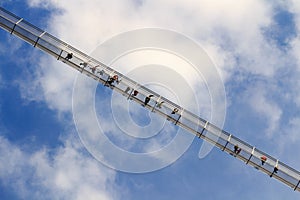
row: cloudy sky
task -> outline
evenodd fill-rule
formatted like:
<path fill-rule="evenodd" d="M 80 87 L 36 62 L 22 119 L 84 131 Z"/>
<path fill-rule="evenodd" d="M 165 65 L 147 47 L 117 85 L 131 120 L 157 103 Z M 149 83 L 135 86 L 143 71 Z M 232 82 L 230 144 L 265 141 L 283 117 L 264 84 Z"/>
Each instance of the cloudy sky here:
<path fill-rule="evenodd" d="M 127 31 L 152 27 L 175 31 L 188 37 L 200 45 L 214 62 L 224 84 L 226 99 L 226 117 L 224 123 L 224 129 L 229 132 L 299 170 L 300 137 L 299 133 L 300 125 L 300 56 L 300 3 L 296 0 L 245 0 L 241 1 L 229 0 L 220 1 L 214 0 L 113 0 L 109 1 L 99 0 L 8 0 L 0 2 L 1 6 L 88 54 L 94 51 L 99 45 L 112 37 Z M 7 199 L 204 199 L 208 200 L 225 199 L 299 199 L 300 194 L 279 182 L 215 148 L 199 160 L 198 153 L 202 142 L 195 139 L 189 149 L 173 164 L 157 171 L 141 174 L 126 173 L 111 169 L 95 159 L 86 149 L 78 135 L 72 113 L 72 92 L 77 73 L 68 67 L 4 31 L 0 32 L 0 199 Z M 142 150 L 153 149 L 169 141 L 177 129 L 167 125 L 159 143 L 150 141 L 144 149 L 133 149 L 131 141 L 117 140 L 126 149 Z M 122 138 L 119 132 L 106 121 L 106 109 L 104 114 L 99 103 L 97 110 L 100 119 L 105 122 L 102 128 L 111 134 L 111 139 Z M 111 99 L 110 93 L 99 85 L 96 100 Z M 137 117 L 146 113 L 141 111 L 132 115 L 138 123 L 145 123 Z M 200 92 L 196 90 L 196 95 L 201 96 Z M 131 106 L 131 111 L 138 107 Z"/>

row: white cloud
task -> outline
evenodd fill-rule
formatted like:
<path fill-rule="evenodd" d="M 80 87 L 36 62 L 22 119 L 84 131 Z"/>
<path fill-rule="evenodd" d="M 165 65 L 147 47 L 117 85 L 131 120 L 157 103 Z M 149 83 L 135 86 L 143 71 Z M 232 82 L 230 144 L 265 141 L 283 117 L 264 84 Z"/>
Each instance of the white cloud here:
<path fill-rule="evenodd" d="M 5 40 L 1 41 L 0 42 L 0 54 L 1 54 L 8 57 L 11 56 L 13 57 L 14 56 L 16 51 L 19 50 L 24 43 L 20 40 L 18 38 L 9 36 L 5 36 Z"/>
<path fill-rule="evenodd" d="M 300 51 L 300 40 L 299 36 L 300 28 L 300 5 L 298 1 L 296 0 L 288 0 L 286 4 L 288 11 L 292 13 L 297 33 L 295 37 L 291 39 L 290 43 L 291 48 L 289 52 L 290 53 L 294 60 L 293 66 L 294 74 L 292 81 L 291 79 L 292 86 L 290 89 L 290 93 L 292 98 L 298 107 L 299 109 L 300 105 L 300 100 L 299 85 L 299 81 L 298 79 L 300 71 L 300 57 L 299 59 Z"/>
<path fill-rule="evenodd" d="M 267 128 L 265 131 L 267 136 L 271 138 L 275 134 L 279 124 L 280 120 L 281 120 L 282 110 L 273 99 L 272 101 L 269 95 L 268 97 L 268 92 L 272 91 L 270 87 L 266 87 L 262 85 L 257 85 L 247 91 L 247 96 L 246 98 L 249 103 L 254 111 L 256 112 L 258 116 L 262 117 L 267 124 Z"/>
<path fill-rule="evenodd" d="M 231 0 L 223 1 L 210 1 L 206 0 L 198 1 L 193 0 L 185 1 L 144 1 L 140 2 L 132 1 L 121 1 L 115 0 L 109 1 L 87 1 L 77 0 L 73 2 L 52 0 L 53 1 L 35 0 L 29 0 L 29 5 L 39 7 L 54 8 L 59 11 L 54 11 L 49 22 L 49 32 L 66 41 L 76 47 L 86 52 L 90 51 L 96 47 L 98 43 L 118 33 L 138 28 L 149 27 L 160 27 L 175 30 L 196 39 L 206 47 L 209 55 L 211 55 L 218 65 L 225 81 L 229 80 L 234 70 L 240 68 L 251 73 L 272 76 L 276 68 L 275 63 L 279 57 L 277 52 L 265 42 L 260 28 L 267 26 L 271 20 L 271 6 L 261 0 L 237 2 Z M 70 110 L 71 94 L 71 90 L 75 74 L 65 66 L 59 67 L 54 67 L 58 65 L 55 61 L 51 62 L 47 59 L 42 59 L 40 64 L 42 67 L 41 73 L 37 78 L 43 89 L 44 96 L 50 107 L 65 111 Z M 239 60 L 238 64 L 236 61 L 237 57 Z M 252 14 L 255 9 L 255 15 Z"/>
<path fill-rule="evenodd" d="M 28 152 L 17 146 L 9 142 L 6 138 L 0 137 L 0 178 L 5 185 L 12 188 L 15 194 L 24 199 L 83 199 L 118 199 L 115 190 L 109 182 L 114 182 L 115 173 L 102 165 L 92 158 L 86 155 L 83 150 L 74 139 L 68 138 L 64 145 L 59 148 L 54 152 L 46 148 L 35 152 Z"/>
<path fill-rule="evenodd" d="M 299 117 L 297 117 L 290 119 L 290 120 L 288 124 L 289 128 L 285 131 L 286 132 L 284 133 L 289 135 L 290 136 L 285 138 L 289 139 L 289 142 L 287 144 L 290 142 L 295 143 L 295 142 L 299 142 L 300 138 L 299 137 L 300 119 Z"/>
<path fill-rule="evenodd" d="M 48 31 L 67 42 L 85 52 L 89 52 L 101 42 L 110 37 L 121 32 L 144 27 L 160 27 L 175 30 L 191 37 L 204 46 L 208 53 L 217 64 L 224 80 L 228 82 L 239 77 L 233 76 L 235 72 L 240 71 L 249 76 L 254 75 L 266 80 L 267 84 L 273 84 L 273 80 L 281 69 L 283 72 L 289 59 L 299 58 L 300 51 L 299 38 L 297 38 L 291 43 L 293 51 L 286 54 L 281 51 L 273 44 L 267 41 L 262 30 L 272 23 L 273 9 L 268 1 L 254 0 L 247 0 L 239 2 L 232 0 L 219 1 L 197 0 L 182 1 L 178 0 L 152 1 L 143 1 L 138 3 L 134 1 L 120 1 L 116 0 L 106 1 L 102 0 L 86 1 L 81 0 L 65 1 L 28 0 L 31 6 L 43 6 L 50 9 L 56 8 L 48 22 L 49 26 Z M 72 90 L 75 73 L 67 67 L 47 58 L 39 60 L 41 67 L 34 82 L 40 84 L 44 98 L 50 107 L 59 111 L 71 111 Z M 260 86 L 248 91 L 248 104 L 260 115 L 266 120 L 268 126 L 266 133 L 269 137 L 273 136 L 283 112 L 281 107 L 272 97 L 271 93 L 275 94 L 276 90 Z M 52 185 L 60 185 L 56 187 L 67 189 L 75 187 L 70 180 L 77 182 L 78 178 L 75 174 L 55 174 Z M 299 17 L 300 10 L 298 1 L 294 0 L 292 10 L 298 14 L 297 25 L 299 33 L 300 22 Z M 49 161 L 45 160 L 40 163 L 51 172 Z M 82 193 L 93 193 L 94 187 L 90 189 L 82 189 Z M 66 150 L 65 154 L 72 154 L 72 150 Z M 89 169 L 79 162 L 78 166 Z M 293 133 L 290 138 L 296 138 Z M 42 151 L 41 157 L 46 156 Z M 57 163 L 64 162 L 58 159 Z M 70 156 L 76 160 L 76 156 Z"/>
<path fill-rule="evenodd" d="M 53 0 L 52 1 L 36 0 L 28 1 L 31 6 L 43 6 L 49 8 L 55 8 L 61 10 L 53 13 L 48 23 L 50 27 L 48 31 L 86 52 L 90 51 L 96 47 L 98 43 L 118 33 L 138 28 L 149 27 L 160 27 L 174 30 L 185 34 L 195 39 L 204 46 L 209 54 L 218 66 L 222 75 L 223 80 L 228 81 L 232 78 L 232 74 L 237 70 L 243 70 L 248 73 L 272 77 L 282 65 L 278 65 L 283 57 L 279 51 L 270 44 L 266 42 L 263 35 L 262 28 L 266 27 L 271 23 L 272 17 L 272 7 L 267 3 L 263 1 L 248 1 L 238 2 L 230 0 L 222 1 L 195 0 L 183 1 L 178 0 L 174 1 L 143 1 L 138 3 L 135 1 L 92 1 L 84 2 L 80 0 L 70 2 Z M 49 63 L 48 59 L 43 60 L 40 66 L 47 66 L 42 69 L 42 75 L 37 78 L 43 87 L 45 98 L 51 107 L 66 111 L 70 109 L 71 90 L 74 78 L 74 73 L 67 69 L 61 69 L 66 67 L 51 67 L 58 65 L 55 61 Z M 255 9 L 255 15 L 252 13 Z"/>
<path fill-rule="evenodd" d="M 267 1 L 253 0 L 247 0 L 239 3 L 233 0 L 219 1 L 203 0 L 199 1 L 193 0 L 183 1 L 179 0 L 151 1 L 143 1 L 138 3 L 134 1 L 120 1 L 116 0 L 108 1 L 89 1 L 75 0 L 71 3 L 67 1 L 28 0 L 29 4 L 36 7 L 43 6 L 50 9 L 56 8 L 48 22 L 50 32 L 74 46 L 88 53 L 104 40 L 122 32 L 145 27 L 160 27 L 178 31 L 194 39 L 202 45 L 218 66 L 225 83 L 240 77 L 233 76 L 238 70 L 245 74 L 259 76 L 271 83 L 278 71 L 283 69 L 290 58 L 271 43 L 266 40 L 263 30 L 272 24 L 273 8 Z M 66 66 L 59 64 L 55 61 L 43 58 L 40 61 L 41 71 L 36 78 L 42 87 L 44 97 L 49 106 L 60 111 L 71 111 L 72 90 L 75 73 Z M 249 95 L 249 105 L 253 107 L 257 113 L 263 115 L 268 121 L 267 135 L 271 136 L 277 127 L 277 123 L 280 119 L 282 112 L 281 108 L 271 99 L 266 88 L 258 87 L 256 92 Z"/>

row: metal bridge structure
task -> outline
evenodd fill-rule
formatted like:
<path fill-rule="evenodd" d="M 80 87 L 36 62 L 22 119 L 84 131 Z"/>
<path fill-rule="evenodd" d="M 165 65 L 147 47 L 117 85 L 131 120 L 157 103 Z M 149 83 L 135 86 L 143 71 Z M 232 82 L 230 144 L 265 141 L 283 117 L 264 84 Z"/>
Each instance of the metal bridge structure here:
<path fill-rule="evenodd" d="M 178 105 L 173 102 L 125 76 L 112 68 L 82 52 L 68 44 L 51 35 L 1 7 L 0 8 L 0 27 L 9 33 L 17 36 L 26 42 L 52 56 L 73 68 L 81 73 L 86 75 L 104 85 L 122 94 L 128 99 L 142 105 L 147 109 L 160 115 L 172 123 L 186 130 L 200 138 L 214 145 L 222 151 L 231 155 L 235 158 L 240 160 L 246 164 L 252 166 L 265 174 L 282 182 L 296 191 L 300 191 L 300 172 L 296 170 L 264 152 L 231 134 L 225 131 Z"/>

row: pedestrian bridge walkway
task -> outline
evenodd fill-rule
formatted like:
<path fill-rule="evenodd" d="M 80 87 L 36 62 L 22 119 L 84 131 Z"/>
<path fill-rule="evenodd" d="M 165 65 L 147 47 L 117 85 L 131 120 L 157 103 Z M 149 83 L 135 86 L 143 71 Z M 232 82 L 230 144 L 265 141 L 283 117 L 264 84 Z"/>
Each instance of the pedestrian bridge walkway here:
<path fill-rule="evenodd" d="M 63 62 L 81 73 L 85 74 L 104 85 L 122 94 L 130 101 L 133 101 L 158 114 L 165 118 L 170 122 L 182 128 L 187 130 L 195 136 L 211 143 L 221 150 L 268 175 L 269 176 L 278 180 L 295 190 L 300 191 L 300 172 L 279 161 L 275 158 L 221 129 L 180 106 L 170 101 L 162 96 L 132 80 L 97 60 L 91 57 L 33 25 L 21 18 L 11 13 L 0 7 L 0 27 L 8 32 L 17 36 L 37 48 L 53 56 L 58 60 Z"/>

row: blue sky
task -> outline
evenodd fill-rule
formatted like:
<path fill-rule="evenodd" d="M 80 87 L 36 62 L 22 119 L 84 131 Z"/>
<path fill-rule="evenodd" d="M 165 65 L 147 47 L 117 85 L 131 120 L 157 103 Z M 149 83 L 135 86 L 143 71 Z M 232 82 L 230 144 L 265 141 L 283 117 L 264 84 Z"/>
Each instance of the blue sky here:
<path fill-rule="evenodd" d="M 300 142 L 299 128 L 300 120 L 300 95 L 299 88 L 300 62 L 299 58 L 300 50 L 300 9 L 297 0 L 275 1 L 247 0 L 238 3 L 234 0 L 218 1 L 200 0 L 176 1 L 117 1 L 91 0 L 87 1 L 75 0 L 71 1 L 39 0 L 11 1 L 0 2 L 3 7 L 20 16 L 85 52 L 90 53 L 102 42 L 122 32 L 147 27 L 156 27 L 170 29 L 186 35 L 200 44 L 217 66 L 225 86 L 226 98 L 226 115 L 224 129 L 295 168 L 300 170 L 300 163 L 298 157 Z M 277 181 L 248 166 L 215 148 L 204 158 L 199 159 L 198 154 L 202 141 L 195 139 L 185 154 L 173 164 L 160 170 L 143 174 L 135 174 L 116 171 L 105 166 L 92 157 L 82 144 L 78 136 L 72 114 L 72 91 L 76 73 L 68 67 L 4 31 L 0 32 L 0 199 L 209 199 L 299 199 L 300 194 Z M 101 94 L 110 99 L 108 91 L 98 86 L 97 91 L 97 100 L 101 101 Z M 115 128 L 106 123 L 104 129 L 113 134 L 123 134 Z M 106 115 L 97 110 L 100 118 L 104 121 Z M 118 141 L 130 149 L 130 144 Z"/>

